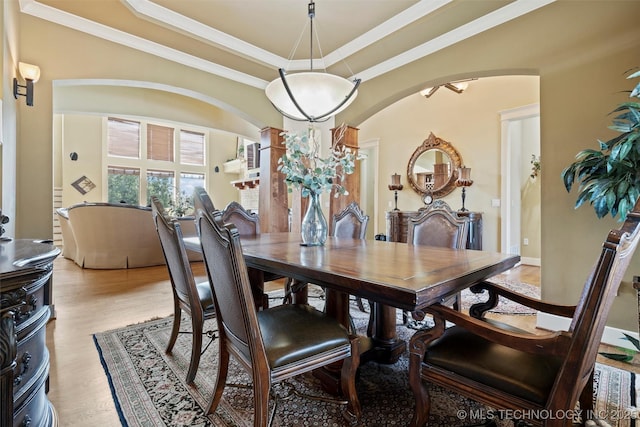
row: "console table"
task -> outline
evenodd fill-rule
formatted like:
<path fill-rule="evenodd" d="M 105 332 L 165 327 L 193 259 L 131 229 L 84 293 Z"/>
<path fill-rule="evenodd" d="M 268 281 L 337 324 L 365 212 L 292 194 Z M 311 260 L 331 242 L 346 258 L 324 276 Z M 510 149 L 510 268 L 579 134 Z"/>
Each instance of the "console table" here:
<path fill-rule="evenodd" d="M 0 241 L 0 427 L 42 427 L 57 426 L 58 422 L 54 409 L 47 397 L 49 366 L 49 353 L 46 347 L 46 325 L 51 316 L 52 290 L 51 283 L 54 259 L 61 253 L 52 243 L 22 239 Z"/>
<path fill-rule="evenodd" d="M 417 216 L 421 211 L 388 211 L 386 214 L 386 229 L 387 241 L 407 243 L 408 223 L 409 219 Z M 466 211 L 462 212 L 458 210 L 457 215 L 461 217 L 469 217 L 469 230 L 466 249 L 482 250 L 482 213 Z"/>

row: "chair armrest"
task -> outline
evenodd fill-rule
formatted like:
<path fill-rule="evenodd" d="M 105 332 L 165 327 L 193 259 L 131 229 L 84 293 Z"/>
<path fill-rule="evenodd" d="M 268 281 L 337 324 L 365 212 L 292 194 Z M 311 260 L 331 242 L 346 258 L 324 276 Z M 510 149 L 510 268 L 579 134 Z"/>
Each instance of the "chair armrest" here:
<path fill-rule="evenodd" d="M 472 333 L 495 343 L 529 353 L 536 354 L 558 356 L 566 356 L 567 349 L 572 335 L 565 331 L 556 331 L 537 334 L 525 332 L 518 332 L 501 328 L 448 307 L 440 304 L 435 304 L 426 308 L 425 311 L 433 316 L 437 324 L 443 322 L 450 322 Z M 417 332 L 411 341 L 420 339 Z"/>
<path fill-rule="evenodd" d="M 475 293 L 479 293 L 484 290 L 488 291 L 489 295 L 488 301 L 482 303 L 478 303 L 471 306 L 469 311 L 470 315 L 478 319 L 482 318 L 487 311 L 495 307 L 498 303 L 498 296 L 500 296 L 533 309 L 547 313 L 565 317 L 573 317 L 576 306 L 561 305 L 549 303 L 514 292 L 507 288 L 488 281 L 482 281 L 470 287 L 470 290 Z"/>

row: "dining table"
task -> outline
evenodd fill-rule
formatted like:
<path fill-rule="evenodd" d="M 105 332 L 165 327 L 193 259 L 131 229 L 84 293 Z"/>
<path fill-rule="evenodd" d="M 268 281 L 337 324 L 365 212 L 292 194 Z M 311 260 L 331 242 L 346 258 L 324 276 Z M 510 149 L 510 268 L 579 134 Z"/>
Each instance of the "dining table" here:
<path fill-rule="evenodd" d="M 249 269 L 278 274 L 292 279 L 299 283 L 311 283 L 324 287 L 326 294 L 326 312 L 335 317 L 347 327 L 349 323 L 349 294 L 368 300 L 371 304 L 373 326 L 369 328 L 369 337 L 363 337 L 362 360 L 375 360 L 380 363 L 395 363 L 406 349 L 406 343 L 397 337 L 397 309 L 419 313 L 431 304 L 444 301 L 447 297 L 515 266 L 521 260 L 519 255 L 480 250 L 442 248 L 376 240 L 329 237 L 323 246 L 304 246 L 298 233 L 279 232 L 240 237 L 245 263 Z M 189 237 L 184 239 L 187 249 L 201 250 L 198 237 Z M 259 288 L 262 284 L 254 280 L 251 285 Z"/>

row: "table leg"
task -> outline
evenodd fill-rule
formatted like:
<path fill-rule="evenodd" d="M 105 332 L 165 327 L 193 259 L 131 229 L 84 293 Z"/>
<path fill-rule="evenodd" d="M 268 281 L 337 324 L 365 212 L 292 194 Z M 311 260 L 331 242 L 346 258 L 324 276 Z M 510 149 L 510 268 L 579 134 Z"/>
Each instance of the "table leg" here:
<path fill-rule="evenodd" d="M 360 336 L 361 364 L 371 361 L 386 364 L 392 364 L 398 361 L 406 348 L 406 343 L 397 337 L 396 328 L 396 308 L 378 303 L 373 303 L 372 307 L 374 319 L 371 337 Z M 351 321 L 349 313 L 350 303 L 348 294 L 330 289 L 326 289 L 326 313 L 336 318 L 340 323 L 349 329 Z M 340 373 L 341 363 L 337 363 L 324 368 L 314 371 L 314 375 L 319 379 L 324 390 L 330 393 L 341 394 L 340 383 Z"/>
<path fill-rule="evenodd" d="M 266 309 L 269 305 L 268 295 L 264 291 L 264 272 L 261 270 L 249 267 L 248 266 L 247 270 L 254 300 L 255 305 L 257 310 Z"/>
<path fill-rule="evenodd" d="M 396 308 L 380 303 L 374 302 L 371 307 L 373 319 L 373 327 L 371 331 L 372 347 L 367 353 L 361 356 L 361 363 L 369 360 L 373 360 L 379 363 L 392 364 L 398 361 L 400 357 L 406 349 L 406 343 L 398 338 L 396 330 L 397 325 L 396 318 Z"/>

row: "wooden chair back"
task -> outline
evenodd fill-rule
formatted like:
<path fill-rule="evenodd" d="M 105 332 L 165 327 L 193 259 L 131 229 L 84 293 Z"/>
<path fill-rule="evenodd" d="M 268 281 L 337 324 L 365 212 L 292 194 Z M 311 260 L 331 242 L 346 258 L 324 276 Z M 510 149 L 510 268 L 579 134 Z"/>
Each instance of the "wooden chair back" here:
<path fill-rule="evenodd" d="M 195 187 L 194 192 L 194 212 L 196 212 L 200 209 L 206 212 L 213 213 L 216 209 L 210 197 L 206 191 L 203 187 Z"/>
<path fill-rule="evenodd" d="M 194 278 L 191 270 L 187 253 L 183 241 L 183 237 L 179 221 L 173 221 L 166 215 L 164 206 L 156 196 L 151 198 L 152 215 L 165 259 L 169 274 L 174 296 L 179 302 L 182 308 L 193 316 L 202 316 L 202 312 Z"/>
<path fill-rule="evenodd" d="M 214 290 L 214 299 L 218 314 L 217 318 L 220 326 L 220 333 L 224 332 L 224 337 L 234 343 L 230 348 L 236 357 L 249 366 L 254 365 L 257 370 L 268 372 L 266 358 L 249 280 L 239 240 L 240 235 L 234 224 L 223 221 L 221 212 L 217 211 L 212 215 L 201 212 L 196 213 L 199 226 L 201 243 L 207 271 Z"/>
<path fill-rule="evenodd" d="M 248 236 L 260 234 L 260 220 L 258 214 L 248 212 L 242 205 L 235 201 L 232 201 L 226 206 L 222 212 L 222 218 L 225 223 L 233 223 L 241 236 Z"/>
<path fill-rule="evenodd" d="M 415 245 L 422 245 L 460 249 L 465 248 L 466 244 L 469 227 L 469 219 L 465 217 L 458 217 L 456 213 L 443 201 L 436 201 L 432 207 L 424 210 L 416 217 L 409 219 L 408 226 L 407 243 Z"/>
<path fill-rule="evenodd" d="M 215 317 L 215 311 L 211 289 L 208 281 L 197 283 L 193 275 L 188 254 L 185 248 L 181 226 L 179 220 L 171 220 L 165 213 L 164 207 L 157 197 L 151 197 L 152 215 L 167 266 L 173 293 L 174 311 L 172 331 L 167 345 L 166 352 L 171 352 L 179 334 L 183 311 L 190 316 L 192 332 L 192 344 L 190 364 L 187 373 L 186 381 L 189 385 L 194 382 L 200 360 L 202 346 L 204 321 Z"/>
<path fill-rule="evenodd" d="M 369 218 L 370 217 L 363 212 L 356 202 L 351 202 L 347 207 L 337 214 L 333 215 L 332 222 L 332 236 L 337 237 L 345 237 L 359 239 L 365 239 Z"/>

